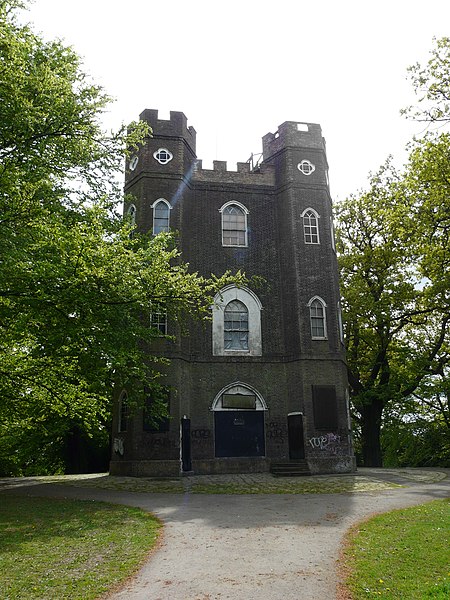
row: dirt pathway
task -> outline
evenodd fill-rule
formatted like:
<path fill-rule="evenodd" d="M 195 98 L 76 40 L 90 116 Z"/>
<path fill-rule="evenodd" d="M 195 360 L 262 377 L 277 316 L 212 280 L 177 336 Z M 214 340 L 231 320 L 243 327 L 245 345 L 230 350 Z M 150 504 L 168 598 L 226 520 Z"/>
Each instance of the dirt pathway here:
<path fill-rule="evenodd" d="M 336 598 L 337 577 L 336 562 L 342 537 L 350 525 L 370 514 L 450 496 L 450 478 L 436 483 L 409 483 L 407 487 L 367 493 L 326 494 L 216 495 L 192 494 L 149 494 L 49 485 L 38 485 L 20 488 L 20 493 L 50 496 L 94 499 L 136 506 L 152 512 L 164 521 L 165 528 L 161 545 L 135 577 L 130 580 L 122 590 L 109 596 L 114 600 L 302 600 Z"/>

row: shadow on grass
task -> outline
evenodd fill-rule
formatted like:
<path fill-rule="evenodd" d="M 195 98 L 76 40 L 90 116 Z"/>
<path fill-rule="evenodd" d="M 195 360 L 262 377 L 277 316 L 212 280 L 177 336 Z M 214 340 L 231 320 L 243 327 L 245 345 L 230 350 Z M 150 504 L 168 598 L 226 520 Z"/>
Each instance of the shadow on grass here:
<path fill-rule="evenodd" d="M 84 599 L 95 598 L 134 572 L 155 542 L 160 523 L 157 519 L 138 509 L 89 500 L 60 499 L 10 495 L 3 493 L 0 515 L 0 572 L 2 597 L 14 599 L 55 598 Z"/>

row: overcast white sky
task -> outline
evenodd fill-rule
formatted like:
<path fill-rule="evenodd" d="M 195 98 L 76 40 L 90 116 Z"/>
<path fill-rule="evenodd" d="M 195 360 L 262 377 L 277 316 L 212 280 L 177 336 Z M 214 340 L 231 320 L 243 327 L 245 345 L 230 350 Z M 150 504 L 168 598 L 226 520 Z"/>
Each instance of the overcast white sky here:
<path fill-rule="evenodd" d="M 414 101 L 412 89 L 406 78 L 406 67 L 417 61 L 426 63 L 434 37 L 450 35 L 450 2 L 443 0 L 364 0 L 262 0 L 258 2 L 239 0 L 132 0 L 35 0 L 26 17 L 45 38 L 61 38 L 83 57 L 85 68 L 116 100 L 104 122 L 110 128 L 135 119 L 145 107 L 159 109 L 161 118 L 168 118 L 170 110 L 183 111 L 197 132 L 197 155 L 208 168 L 214 159 L 228 160 L 228 168 L 236 168 L 235 163 L 261 151 L 261 137 L 286 120 L 320 123 L 327 145 L 332 196 L 342 199 L 365 185 L 369 171 L 375 171 L 391 153 L 401 165 L 405 143 L 421 128 L 401 117 L 398 110 Z"/>

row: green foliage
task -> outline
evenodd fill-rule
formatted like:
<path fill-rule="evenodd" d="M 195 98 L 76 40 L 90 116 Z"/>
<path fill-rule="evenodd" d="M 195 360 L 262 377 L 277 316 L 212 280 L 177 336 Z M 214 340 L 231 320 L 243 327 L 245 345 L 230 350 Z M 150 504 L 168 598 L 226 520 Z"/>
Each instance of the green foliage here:
<path fill-rule="evenodd" d="M 384 420 L 381 436 L 385 466 L 391 467 L 404 466 L 433 466 L 450 467 L 450 382 L 449 371 L 450 365 L 446 365 L 440 376 L 433 375 L 425 377 L 412 396 L 396 406 L 391 407 Z"/>
<path fill-rule="evenodd" d="M 3 495 L 0 516 L 0 582 L 3 598 L 27 600 L 47 598 L 96 599 L 133 573 L 154 545 L 160 525 L 154 517 L 138 509 L 111 505 L 105 503 L 23 497 Z"/>
<path fill-rule="evenodd" d="M 446 37 L 439 39 L 434 39 L 435 46 L 432 50 L 430 59 L 424 67 L 417 63 L 408 68 L 409 77 L 415 93 L 418 97 L 417 105 L 411 106 L 400 111 L 409 118 L 429 123 L 437 123 L 448 122 L 450 118 L 450 38 Z"/>
<path fill-rule="evenodd" d="M 450 580 L 448 568 L 448 549 L 450 541 L 450 503 L 447 499 L 433 502 L 424 505 L 395 511 L 374 517 L 367 521 L 358 525 L 351 531 L 349 540 L 345 547 L 344 557 L 349 574 L 346 580 L 345 585 L 353 600 L 372 598 L 400 599 L 404 600 L 422 598 L 446 599 L 450 590 Z"/>
<path fill-rule="evenodd" d="M 61 470 L 66 462 L 65 449 L 77 429 L 89 436 L 104 439 L 110 419 L 113 386 L 127 387 L 133 405 L 142 403 L 148 389 L 157 386 L 158 358 L 147 355 L 146 349 L 160 333 L 149 327 L 149 315 L 155 302 L 180 324 L 187 316 L 206 317 L 216 291 L 228 283 L 246 281 L 242 275 L 205 278 L 190 272 L 179 256 L 173 235 L 164 234 L 154 237 L 136 234 L 117 212 L 123 200 L 120 175 L 125 155 L 150 133 L 145 123 L 135 124 L 109 136 L 101 130 L 100 117 L 109 100 L 100 88 L 89 81 L 74 51 L 58 42 L 46 42 L 15 21 L 14 9 L 22 3 L 6 1 L 0 3 L 0 193 L 0 419 L 4 433 L 0 442 L 0 460 L 6 458 L 0 471 L 17 474 L 29 471 L 33 463 L 40 473 L 46 464 L 49 471 Z M 14 451 L 13 433 L 26 432 L 34 439 Z M 46 457 L 38 468 L 34 455 L 25 456 L 25 449 L 40 446 Z"/>
<path fill-rule="evenodd" d="M 338 207 L 338 243 L 340 255 L 341 281 L 351 394 L 355 419 L 361 434 L 363 459 L 366 466 L 380 466 L 382 461 L 380 439 L 383 414 L 392 410 L 411 396 L 426 381 L 433 382 L 442 376 L 450 358 L 449 338 L 450 304 L 450 135 L 443 132 L 428 135 L 411 143 L 408 163 L 401 173 L 394 168 L 390 159 L 370 180 L 369 190 L 356 197 L 350 197 Z M 448 104 L 444 101 L 450 75 L 448 56 L 450 40 L 445 38 L 437 42 L 432 61 L 425 69 L 415 66 L 411 71 L 428 90 L 427 100 L 436 102 L 435 111 L 429 113 L 436 121 L 448 116 Z"/>
<path fill-rule="evenodd" d="M 398 467 L 450 467 L 450 431 L 440 419 L 432 420 L 421 415 L 413 414 L 411 422 L 400 419 L 389 419 L 383 426 L 381 439 L 383 450 L 384 465 L 391 468 Z"/>

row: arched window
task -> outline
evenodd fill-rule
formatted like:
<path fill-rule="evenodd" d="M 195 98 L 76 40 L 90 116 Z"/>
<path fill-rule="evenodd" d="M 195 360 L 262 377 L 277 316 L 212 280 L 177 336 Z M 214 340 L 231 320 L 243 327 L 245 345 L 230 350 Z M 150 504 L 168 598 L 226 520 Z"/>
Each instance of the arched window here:
<path fill-rule="evenodd" d="M 311 331 L 312 339 L 326 339 L 327 335 L 326 328 L 326 304 L 322 299 L 318 297 L 313 297 L 308 304 L 310 312 L 310 317 Z"/>
<path fill-rule="evenodd" d="M 130 225 L 134 228 L 135 228 L 136 222 L 136 218 L 137 210 L 135 205 L 131 204 L 128 209 L 127 211 L 127 215 L 130 222 Z M 132 238 L 133 237 L 134 229 L 130 233 L 130 238 Z"/>
<path fill-rule="evenodd" d="M 240 300 L 233 300 L 227 304 L 224 313 L 224 350 L 248 350 L 248 337 L 249 333 L 248 324 L 248 311 L 245 305 Z"/>
<path fill-rule="evenodd" d="M 319 216 L 317 212 L 309 208 L 302 213 L 304 234 L 304 239 L 306 244 L 319 244 L 319 233 L 318 222 Z"/>
<path fill-rule="evenodd" d="M 213 356 L 231 355 L 252 356 L 261 356 L 262 352 L 261 327 L 261 304 L 257 296 L 251 291 L 245 288 L 240 288 L 230 285 L 225 288 L 215 296 L 212 312 L 212 334 Z"/>
<path fill-rule="evenodd" d="M 127 426 L 129 413 L 128 406 L 128 396 L 126 391 L 122 391 L 119 400 L 119 407 L 118 432 L 127 432 Z"/>
<path fill-rule="evenodd" d="M 130 220 L 132 226 L 133 225 L 134 226 L 136 222 L 136 218 L 137 210 L 135 205 L 133 204 L 131 204 L 128 209 L 127 212 L 127 214 Z"/>
<path fill-rule="evenodd" d="M 331 241 L 331 245 L 334 252 L 336 252 L 336 245 L 335 230 L 334 226 L 333 217 L 330 217 L 330 223 Z"/>
<path fill-rule="evenodd" d="M 337 305 L 338 326 L 339 332 L 339 338 L 342 344 L 346 343 L 345 342 L 342 313 L 341 304 L 342 303 L 338 302 Z"/>
<path fill-rule="evenodd" d="M 161 232 L 165 232 L 169 231 L 169 219 L 171 207 L 167 200 L 160 198 L 150 207 L 153 208 L 153 234 L 156 235 Z"/>
<path fill-rule="evenodd" d="M 247 246 L 247 219 L 248 211 L 244 206 L 239 203 L 230 202 L 224 205 L 220 210 L 222 214 L 222 246 Z"/>

